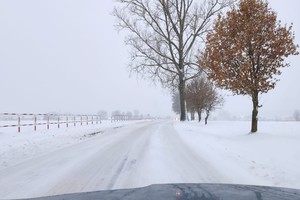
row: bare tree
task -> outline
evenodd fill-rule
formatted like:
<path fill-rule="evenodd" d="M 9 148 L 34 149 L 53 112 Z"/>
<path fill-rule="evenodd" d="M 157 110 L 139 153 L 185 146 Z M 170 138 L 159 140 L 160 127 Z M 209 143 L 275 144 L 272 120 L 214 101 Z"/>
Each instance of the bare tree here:
<path fill-rule="evenodd" d="M 124 29 L 128 31 L 128 35 L 125 40 L 126 44 L 132 47 L 130 68 L 135 72 L 140 73 L 149 78 L 161 82 L 163 86 L 171 88 L 177 88 L 180 95 L 180 120 L 185 122 L 186 118 L 185 91 L 186 81 L 192 79 L 200 74 L 198 64 L 194 56 L 203 42 L 203 38 L 209 30 L 212 19 L 219 11 L 231 4 L 232 0 L 207 0 L 203 1 L 185 0 L 117 0 L 121 5 L 115 8 L 113 13 L 118 20 L 117 26 L 120 30 Z"/>
<path fill-rule="evenodd" d="M 187 100 L 189 100 L 186 96 L 186 102 L 187 112 L 189 112 L 191 116 L 191 121 L 194 121 L 195 119 L 195 114 L 197 110 L 196 110 L 192 104 Z"/>
<path fill-rule="evenodd" d="M 217 106 L 222 104 L 223 100 L 223 99 L 217 92 L 215 88 L 212 83 L 207 80 L 206 77 L 202 76 L 194 79 L 187 85 L 186 94 L 187 98 L 187 102 L 191 110 L 196 111 L 198 114 L 198 120 L 200 123 L 201 119 L 201 115 L 204 110 L 206 112 L 205 123 L 206 124 L 211 111 L 213 111 Z"/>
<path fill-rule="evenodd" d="M 180 99 L 179 94 L 178 92 L 174 92 L 172 96 L 172 109 L 176 114 L 180 114 Z"/>
<path fill-rule="evenodd" d="M 111 113 L 112 117 L 114 115 L 122 115 L 121 111 L 119 110 L 115 110 Z"/>
<path fill-rule="evenodd" d="M 127 111 L 126 114 L 126 115 L 128 118 L 128 120 L 132 120 L 133 116 L 132 112 L 131 111 Z"/>
<path fill-rule="evenodd" d="M 210 112 L 216 109 L 218 107 L 216 106 L 221 106 L 223 104 L 224 100 L 222 96 L 218 94 L 218 93 L 216 89 L 211 82 L 210 84 L 209 82 L 205 96 L 204 103 L 204 109 L 206 113 L 205 121 L 205 125 L 207 125 L 209 116 L 210 116 Z"/>
<path fill-rule="evenodd" d="M 300 121 L 300 111 L 298 110 L 297 109 L 294 113 L 294 118 L 296 121 Z"/>
<path fill-rule="evenodd" d="M 108 118 L 108 112 L 104 110 L 99 110 L 97 113 L 100 117 L 102 120 L 107 120 Z"/>
<path fill-rule="evenodd" d="M 194 79 L 187 85 L 186 92 L 187 102 L 189 109 L 190 110 L 194 110 L 198 115 L 198 121 L 200 122 L 203 109 L 204 109 L 204 101 L 205 97 L 204 97 L 206 89 L 206 83 L 203 77 L 199 77 Z"/>

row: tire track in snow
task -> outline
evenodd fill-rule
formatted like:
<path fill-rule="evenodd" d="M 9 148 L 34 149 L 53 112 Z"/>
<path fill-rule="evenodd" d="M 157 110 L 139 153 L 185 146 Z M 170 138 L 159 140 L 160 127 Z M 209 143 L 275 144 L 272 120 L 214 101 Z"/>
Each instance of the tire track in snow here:
<path fill-rule="evenodd" d="M 110 183 L 108 184 L 108 188 L 111 189 L 112 189 L 114 185 L 121 173 L 128 159 L 128 158 L 127 154 L 125 157 L 119 166 L 119 167 L 112 177 Z"/>

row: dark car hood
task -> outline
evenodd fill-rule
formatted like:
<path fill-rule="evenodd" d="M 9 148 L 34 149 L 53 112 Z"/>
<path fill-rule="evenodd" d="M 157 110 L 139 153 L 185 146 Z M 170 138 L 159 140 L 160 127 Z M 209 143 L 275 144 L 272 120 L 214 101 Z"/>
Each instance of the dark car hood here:
<path fill-rule="evenodd" d="M 300 200 L 300 190 L 291 189 L 274 187 L 249 186 L 243 185 L 215 184 L 158 184 L 140 188 L 131 189 L 111 190 L 103 191 L 69 194 L 47 197 L 35 198 L 31 200 L 103 200 L 173 200 Z"/>

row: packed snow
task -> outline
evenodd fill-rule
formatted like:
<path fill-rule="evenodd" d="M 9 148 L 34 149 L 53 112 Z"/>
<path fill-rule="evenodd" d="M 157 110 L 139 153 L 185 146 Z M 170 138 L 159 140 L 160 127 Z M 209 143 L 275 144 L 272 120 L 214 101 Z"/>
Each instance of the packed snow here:
<path fill-rule="evenodd" d="M 42 154 L 46 154 L 50 152 L 88 139 L 98 134 L 102 134 L 110 129 L 120 128 L 126 125 L 137 123 L 139 121 L 116 121 L 104 120 L 100 123 L 96 124 L 88 124 L 90 125 L 83 124 L 83 126 L 77 124 L 77 126 L 70 125 L 67 128 L 65 124 L 58 128 L 57 129 L 57 125 L 51 125 L 49 130 L 44 126 L 38 126 L 37 131 L 33 131 L 33 126 L 21 127 L 21 131 L 19 134 L 17 131 L 17 127 L 0 128 L 0 170 L 40 155 Z M 10 123 L 15 125 L 15 121 Z M 4 122 L 7 124 L 9 122 Z"/>
<path fill-rule="evenodd" d="M 259 133 L 249 134 L 250 122 L 223 122 L 213 121 L 206 125 L 196 122 L 158 121 L 125 122 L 117 123 L 105 122 L 94 126 L 76 127 L 65 129 L 41 130 L 37 132 L 30 131 L 21 133 L 0 131 L 0 153 L 1 157 L 0 180 L 0 198 L 23 198 L 89 191 L 141 187 L 158 183 L 229 183 L 286 187 L 300 189 L 300 122 L 259 122 Z"/>

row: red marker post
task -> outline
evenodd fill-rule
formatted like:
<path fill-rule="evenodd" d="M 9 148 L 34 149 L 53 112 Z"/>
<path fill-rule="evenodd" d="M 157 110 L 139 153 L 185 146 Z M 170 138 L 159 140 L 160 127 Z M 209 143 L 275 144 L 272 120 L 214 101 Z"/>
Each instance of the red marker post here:
<path fill-rule="evenodd" d="M 20 128 L 20 115 L 18 115 L 18 130 L 19 134 L 21 129 Z"/>
<path fill-rule="evenodd" d="M 50 125 L 49 121 L 51 120 L 49 118 L 51 117 L 48 115 L 47 115 L 47 129 L 49 129 Z"/>
<path fill-rule="evenodd" d="M 36 115 L 34 115 L 34 131 L 36 131 L 37 119 Z"/>

